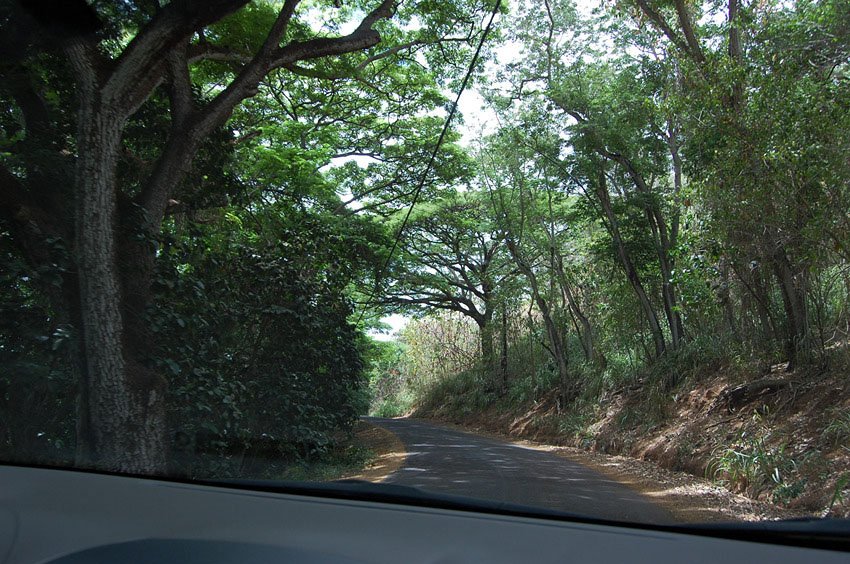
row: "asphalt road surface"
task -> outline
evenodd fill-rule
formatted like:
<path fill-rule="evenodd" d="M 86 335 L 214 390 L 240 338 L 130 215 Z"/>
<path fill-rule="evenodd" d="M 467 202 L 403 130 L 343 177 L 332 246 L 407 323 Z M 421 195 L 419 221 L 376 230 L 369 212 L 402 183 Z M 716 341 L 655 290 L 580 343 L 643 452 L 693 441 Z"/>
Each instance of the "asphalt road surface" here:
<path fill-rule="evenodd" d="M 550 453 L 416 420 L 368 418 L 369 421 L 395 433 L 405 445 L 408 454 L 401 468 L 386 478 L 383 482 L 416 487 L 423 490 L 529 506 L 543 507 L 601 519 L 660 524 L 670 524 L 675 521 L 670 514 L 639 493 L 587 467 Z"/>

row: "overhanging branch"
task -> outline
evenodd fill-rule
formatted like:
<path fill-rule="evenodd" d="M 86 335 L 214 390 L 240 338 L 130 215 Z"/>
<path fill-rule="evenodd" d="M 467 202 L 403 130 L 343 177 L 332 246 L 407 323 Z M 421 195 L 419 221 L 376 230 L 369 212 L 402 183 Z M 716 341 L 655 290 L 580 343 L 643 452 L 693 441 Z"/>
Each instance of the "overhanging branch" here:
<path fill-rule="evenodd" d="M 301 42 L 292 42 L 278 49 L 270 68 L 280 68 L 297 62 L 353 52 L 369 48 L 379 43 L 381 39 L 380 34 L 372 28 L 380 19 L 387 19 L 393 16 L 395 9 L 395 0 L 383 0 L 380 5 L 367 15 L 353 32 L 345 36 L 330 38 L 317 38 Z"/>

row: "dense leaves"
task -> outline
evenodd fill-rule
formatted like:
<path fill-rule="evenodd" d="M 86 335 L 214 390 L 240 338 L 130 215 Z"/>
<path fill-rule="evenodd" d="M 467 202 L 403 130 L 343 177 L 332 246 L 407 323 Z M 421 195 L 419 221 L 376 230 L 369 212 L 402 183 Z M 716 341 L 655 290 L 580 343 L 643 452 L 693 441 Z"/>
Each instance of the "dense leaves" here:
<path fill-rule="evenodd" d="M 0 11 L 4 60 L 0 68 L 0 187 L 4 325 L 0 351 L 9 370 L 2 375 L 3 425 L 2 457 L 60 461 L 134 472 L 184 472 L 273 472 L 292 460 L 321 454 L 347 431 L 366 405 L 363 356 L 366 324 L 354 322 L 352 301 L 370 293 L 383 273 L 391 231 L 377 220 L 405 206 L 443 121 L 445 87 L 464 69 L 471 44 L 480 37 L 483 7 L 472 1 L 436 7 L 427 2 L 284 3 L 236 1 L 205 4 L 112 2 L 69 3 L 58 19 L 36 3 L 8 3 Z M 449 145 L 437 160 L 424 194 L 468 172 L 468 157 Z M 257 457 L 279 462 L 273 469 L 251 466 Z M 375 310 L 357 316 L 371 323 Z"/>
<path fill-rule="evenodd" d="M 329 447 L 339 431 L 349 429 L 357 415 L 356 393 L 364 384 L 355 328 L 346 321 L 352 310 L 343 295 L 354 273 L 363 266 L 358 255 L 343 258 L 340 243 L 346 236 L 335 232 L 317 216 L 276 206 L 244 222 L 238 215 L 239 210 L 226 211 L 222 224 L 203 228 L 192 239 L 176 236 L 161 247 L 158 308 L 151 312 L 150 323 L 159 337 L 158 369 L 171 375 L 172 417 L 179 440 L 188 436 L 198 454 L 238 456 L 231 471 L 240 473 L 244 456 L 289 457 L 314 454 Z M 200 439 L 212 435 L 211 444 L 197 444 Z"/>
<path fill-rule="evenodd" d="M 732 363 L 746 357 L 762 368 L 776 364 L 811 377 L 829 369 L 835 351 L 845 349 L 848 336 L 848 207 L 850 128 L 848 10 L 843 2 L 663 2 L 639 0 L 606 5 L 594 10 L 560 1 L 518 7 L 509 20 L 510 63 L 494 68 L 486 93 L 500 124 L 491 135 L 475 140 L 476 179 L 456 196 L 488 203 L 474 228 L 430 211 L 442 238 L 467 253 L 476 236 L 500 243 L 493 259 L 506 277 L 497 285 L 506 314 L 480 345 L 456 338 L 456 319 L 435 311 L 440 304 L 431 303 L 432 318 L 417 322 L 402 335 L 413 361 L 400 364 L 399 378 L 411 389 L 436 380 L 449 387 L 453 373 L 469 374 L 470 365 L 447 366 L 432 360 L 456 343 L 464 343 L 462 356 L 478 355 L 491 372 L 488 348 L 501 348 L 501 377 L 515 380 L 508 392 L 546 379 L 539 370 L 558 381 L 562 400 L 598 401 L 606 389 L 635 379 L 661 390 L 674 389 L 695 349 Z M 430 289 L 441 268 L 431 266 L 415 279 L 420 293 Z M 427 377 L 405 368 L 431 362 L 435 369 Z M 647 374 L 663 374 L 660 381 L 645 382 Z M 478 397 L 483 402 L 491 389 L 484 384 Z M 682 367 L 681 371 L 654 370 L 656 366 Z"/>

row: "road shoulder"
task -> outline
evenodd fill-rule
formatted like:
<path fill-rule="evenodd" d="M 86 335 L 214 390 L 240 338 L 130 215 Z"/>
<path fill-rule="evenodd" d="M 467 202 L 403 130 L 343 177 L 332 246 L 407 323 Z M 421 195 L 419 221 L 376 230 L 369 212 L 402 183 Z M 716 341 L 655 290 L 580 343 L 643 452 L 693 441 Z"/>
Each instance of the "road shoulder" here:
<path fill-rule="evenodd" d="M 549 452 L 590 468 L 644 495 L 674 515 L 677 521 L 684 523 L 746 521 L 757 521 L 812 516 L 808 513 L 781 509 L 768 503 L 757 501 L 730 492 L 726 489 L 689 474 L 664 469 L 651 462 L 568 447 L 550 445 L 529 440 L 516 438 L 493 432 L 442 421 L 420 419 L 427 423 L 503 441 L 508 443 Z"/>
<path fill-rule="evenodd" d="M 355 479 L 378 483 L 383 481 L 403 465 L 407 455 L 405 447 L 401 440 L 392 432 L 387 429 L 366 421 L 361 420 L 357 424 L 354 441 L 359 447 L 367 449 L 373 453 L 373 458 L 363 470 L 354 475 L 346 476 L 347 479 Z"/>

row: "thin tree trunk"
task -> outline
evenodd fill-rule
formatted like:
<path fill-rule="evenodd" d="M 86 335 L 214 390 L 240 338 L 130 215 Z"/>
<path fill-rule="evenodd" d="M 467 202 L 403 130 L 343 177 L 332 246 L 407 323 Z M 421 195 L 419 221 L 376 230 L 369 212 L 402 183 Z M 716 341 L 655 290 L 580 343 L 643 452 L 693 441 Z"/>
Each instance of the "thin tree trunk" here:
<path fill-rule="evenodd" d="M 495 355 L 493 339 L 494 338 L 492 324 L 489 319 L 481 319 L 478 321 L 481 352 L 482 358 L 482 367 L 485 378 L 490 378 L 493 374 L 494 363 Z"/>
<path fill-rule="evenodd" d="M 555 222 L 551 191 L 547 189 L 547 201 L 549 217 L 549 225 L 545 226 L 549 244 L 550 294 L 549 294 L 551 300 L 554 293 L 554 285 L 557 283 L 561 291 L 562 298 L 570 315 L 585 354 L 586 361 L 590 362 L 593 357 L 593 350 L 592 333 L 588 319 L 584 316 L 573 295 L 563 264 L 563 258 L 558 250 L 558 244 L 555 233 Z M 582 328 L 580 329 L 577 321 L 580 321 Z"/>
<path fill-rule="evenodd" d="M 684 332 L 681 317 L 678 311 L 675 289 L 672 282 L 673 270 L 673 260 L 670 255 L 670 251 L 675 240 L 671 242 L 666 223 L 661 212 L 651 199 L 652 195 L 650 190 L 643 178 L 630 160 L 622 155 L 614 155 L 613 159 L 624 167 L 639 193 L 647 198 L 645 213 L 652 232 L 659 263 L 659 268 L 662 280 L 662 301 L 671 337 L 671 343 L 674 350 L 678 348 Z M 606 156 L 612 155 L 606 151 L 602 154 Z"/>
<path fill-rule="evenodd" d="M 803 284 L 798 283 L 784 248 L 780 246 L 773 255 L 774 272 L 779 285 L 788 324 L 786 336 L 786 351 L 789 361 L 789 370 L 811 360 L 812 345 L 809 333 L 806 298 Z"/>
<path fill-rule="evenodd" d="M 673 270 L 669 260 L 667 251 L 659 248 L 660 269 L 662 278 L 662 292 L 663 304 L 671 336 L 671 343 L 674 350 L 680 347 L 683 336 L 683 327 L 680 314 L 679 315 L 675 291 L 672 281 Z"/>
<path fill-rule="evenodd" d="M 506 392 L 508 387 L 508 322 L 507 307 L 503 302 L 501 309 L 500 346 L 500 362 L 501 384 L 502 393 Z"/>
<path fill-rule="evenodd" d="M 537 366 L 535 349 L 534 345 L 535 341 L 534 336 L 535 331 L 532 310 L 533 312 L 533 304 L 529 302 L 529 307 L 527 313 L 528 339 L 527 338 L 528 346 L 528 351 L 531 367 L 531 374 L 532 386 L 536 391 L 537 385 Z"/>
<path fill-rule="evenodd" d="M 739 0 L 729 0 L 728 7 L 729 37 L 728 51 L 730 57 L 739 68 L 743 68 L 743 51 L 741 43 L 739 23 Z M 744 105 L 745 90 L 740 77 L 732 80 L 732 93 L 730 104 L 735 113 L 739 115 L 742 110 Z"/>
<path fill-rule="evenodd" d="M 664 336 L 656 313 L 647 295 L 636 269 L 633 264 L 621 236 L 618 223 L 611 204 L 604 172 L 600 172 L 599 181 L 596 185 L 596 193 L 604 212 L 607 225 L 612 237 L 618 257 L 628 280 L 638 298 L 641 307 L 648 322 L 653 343 L 656 357 L 662 356 L 666 349 Z"/>
<path fill-rule="evenodd" d="M 780 337 L 774 317 L 770 309 L 770 299 L 767 287 L 759 270 L 752 270 L 745 267 L 742 269 L 736 268 L 735 263 L 732 261 L 731 265 L 738 278 L 754 301 L 756 312 L 765 342 L 772 343 L 780 339 Z"/>
<path fill-rule="evenodd" d="M 722 260 L 720 267 L 721 282 L 723 290 L 720 299 L 724 311 L 724 315 L 729 331 L 736 340 L 739 336 L 739 332 L 735 318 L 734 311 L 732 304 L 732 286 L 729 275 L 729 268 L 728 261 Z"/>
<path fill-rule="evenodd" d="M 555 361 L 561 385 L 565 395 L 569 395 L 573 388 L 568 368 L 568 361 L 567 350 L 562 335 L 554 321 L 550 307 L 545 298 L 541 295 L 538 280 L 534 271 L 521 255 L 519 249 L 514 241 L 508 236 L 507 241 L 508 249 L 519 269 L 527 279 L 532 291 L 532 297 L 540 312 L 543 319 L 550 347 L 550 353 Z"/>
<path fill-rule="evenodd" d="M 685 336 L 684 326 L 681 315 L 678 310 L 675 289 L 671 279 L 674 266 L 671 256 L 671 250 L 677 247 L 680 223 L 681 195 L 683 185 L 682 174 L 682 160 L 679 152 L 678 131 L 670 119 L 668 123 L 668 145 L 671 156 L 674 185 L 674 207 L 671 220 L 669 238 L 665 243 L 664 254 L 667 259 L 666 267 L 668 271 L 665 275 L 665 282 L 669 284 L 668 295 L 669 306 L 673 311 L 671 334 L 675 328 L 676 337 L 683 340 Z"/>
<path fill-rule="evenodd" d="M 571 314 L 581 327 L 580 332 L 577 328 L 587 362 L 593 362 L 595 355 L 595 350 L 592 326 L 588 318 L 583 312 L 576 298 L 566 274 L 563 264 L 563 260 L 560 254 L 556 258 L 556 274 Z"/>

